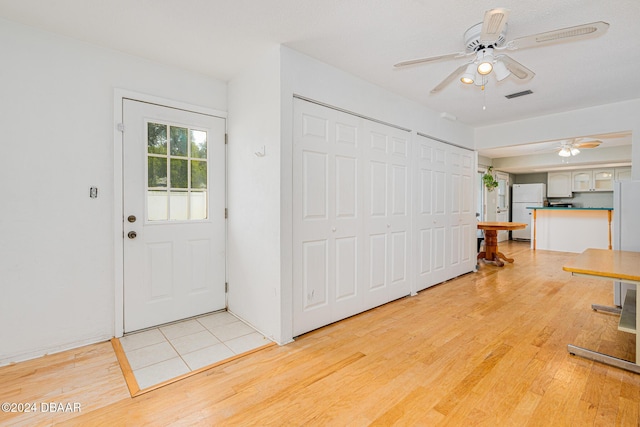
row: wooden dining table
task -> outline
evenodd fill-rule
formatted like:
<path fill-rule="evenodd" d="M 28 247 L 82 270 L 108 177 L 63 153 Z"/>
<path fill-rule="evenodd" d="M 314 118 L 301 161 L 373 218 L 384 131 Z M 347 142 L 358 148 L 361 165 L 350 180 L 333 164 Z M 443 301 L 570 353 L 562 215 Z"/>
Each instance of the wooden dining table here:
<path fill-rule="evenodd" d="M 487 263 L 491 263 L 501 267 L 504 265 L 503 260 L 513 264 L 514 259 L 506 256 L 498 250 L 498 240 L 497 235 L 498 231 L 506 230 L 508 231 L 526 228 L 527 223 L 507 222 L 478 222 L 477 228 L 484 231 L 484 251 L 480 252 L 477 257 L 478 260 L 482 260 Z"/>

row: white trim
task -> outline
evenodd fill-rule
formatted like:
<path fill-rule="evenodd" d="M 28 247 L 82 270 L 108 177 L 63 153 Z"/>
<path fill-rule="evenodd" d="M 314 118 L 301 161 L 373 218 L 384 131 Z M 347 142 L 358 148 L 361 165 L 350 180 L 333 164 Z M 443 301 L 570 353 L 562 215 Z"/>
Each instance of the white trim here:
<path fill-rule="evenodd" d="M 430 135 L 420 132 L 415 132 L 420 136 L 425 137 L 442 143 L 460 148 L 465 150 L 472 151 L 477 151 L 473 149 L 462 145 L 453 143 L 449 141 Z"/>
<path fill-rule="evenodd" d="M 124 230 L 123 215 L 123 133 L 117 128 L 122 121 L 123 115 L 123 99 L 129 99 L 144 102 L 220 117 L 225 119 L 225 133 L 228 127 L 227 112 L 222 111 L 146 94 L 118 88 L 114 88 L 114 114 L 113 118 L 114 164 L 114 236 L 114 336 L 118 338 L 123 337 L 124 327 L 124 294 L 123 243 Z"/>
<path fill-rule="evenodd" d="M 410 129 L 394 124 L 370 117 L 348 110 L 329 104 L 310 98 L 305 97 L 301 95 L 293 93 L 293 98 L 295 98 L 315 104 L 331 109 L 349 114 L 350 115 L 381 124 L 404 131 L 408 132 L 412 132 Z"/>

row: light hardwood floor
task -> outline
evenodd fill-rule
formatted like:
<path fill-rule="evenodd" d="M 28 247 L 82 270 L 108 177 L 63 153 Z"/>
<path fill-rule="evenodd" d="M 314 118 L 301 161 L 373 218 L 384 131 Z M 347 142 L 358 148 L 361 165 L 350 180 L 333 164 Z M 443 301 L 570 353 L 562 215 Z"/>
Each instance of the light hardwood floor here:
<path fill-rule="evenodd" d="M 561 268 L 575 254 L 543 251 L 531 252 L 526 243 L 501 244 L 500 249 L 517 260 L 503 267 L 481 264 L 479 273 L 472 273 L 297 338 L 293 344 L 268 348 L 136 398 L 130 398 L 110 343 L 102 343 L 0 369 L 0 402 L 36 402 L 81 403 L 81 413 L 44 413 L 26 414 L 0 413 L 0 422 L 12 425 L 64 424 L 85 426 L 94 425 L 316 425 L 359 426 L 368 425 L 485 426 L 635 426 L 640 424 L 640 375 L 568 355 L 565 345 L 572 343 L 629 359 L 635 356 L 635 336 L 617 331 L 617 316 L 591 311 L 590 303 L 612 304 L 612 290 L 609 282 L 573 277 Z"/>

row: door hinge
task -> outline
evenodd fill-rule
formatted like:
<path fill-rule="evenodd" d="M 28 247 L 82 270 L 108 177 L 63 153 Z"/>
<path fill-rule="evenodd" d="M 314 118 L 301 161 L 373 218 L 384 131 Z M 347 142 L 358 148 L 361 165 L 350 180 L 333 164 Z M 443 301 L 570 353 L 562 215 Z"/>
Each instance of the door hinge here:
<path fill-rule="evenodd" d="M 225 145 L 229 144 L 228 143 L 228 134 L 225 133 Z"/>
<path fill-rule="evenodd" d="M 224 215 L 225 219 L 228 219 L 228 210 L 226 207 L 225 210 Z"/>
<path fill-rule="evenodd" d="M 125 127 L 124 123 L 118 123 L 117 126 L 117 130 L 121 132 L 124 132 L 125 131 Z"/>
<path fill-rule="evenodd" d="M 225 293 L 228 293 L 228 289 L 229 285 L 228 287 L 228 282 L 225 282 Z"/>

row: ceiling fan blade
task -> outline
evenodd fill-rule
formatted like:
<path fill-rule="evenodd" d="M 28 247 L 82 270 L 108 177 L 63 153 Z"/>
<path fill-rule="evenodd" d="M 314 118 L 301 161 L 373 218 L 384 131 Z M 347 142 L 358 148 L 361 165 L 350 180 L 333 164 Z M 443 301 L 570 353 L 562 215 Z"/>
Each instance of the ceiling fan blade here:
<path fill-rule="evenodd" d="M 410 60 L 400 62 L 394 65 L 396 68 L 413 65 L 424 63 L 437 61 L 447 59 L 453 59 L 463 57 L 470 54 L 463 52 L 457 52 L 459 53 L 454 53 L 436 56 L 429 57 Z"/>
<path fill-rule="evenodd" d="M 449 84 L 459 76 L 464 73 L 464 72 L 469 64 L 470 63 L 465 63 L 459 67 L 453 72 L 449 75 L 439 84 L 431 90 L 431 93 L 436 93 L 442 89 Z"/>
<path fill-rule="evenodd" d="M 524 80 L 529 80 L 535 76 L 534 72 L 512 58 L 506 55 L 500 55 L 496 58 L 500 60 L 505 64 L 506 67 L 511 73 L 513 75 L 519 79 Z"/>
<path fill-rule="evenodd" d="M 602 142 L 603 141 L 595 140 L 591 140 L 593 141 L 580 142 L 574 143 L 573 146 L 577 148 L 584 149 L 589 149 L 598 147 Z"/>
<path fill-rule="evenodd" d="M 481 44 L 490 44 L 495 42 L 499 39 L 500 35 L 504 29 L 510 12 L 508 9 L 502 8 L 497 8 L 485 12 L 480 39 Z"/>
<path fill-rule="evenodd" d="M 507 49 L 520 49 L 567 41 L 572 41 L 595 37 L 602 34 L 607 31 L 609 24 L 602 21 L 598 21 L 592 23 L 584 24 L 572 27 L 564 28 L 542 33 L 536 34 L 514 39 L 507 44 Z"/>

